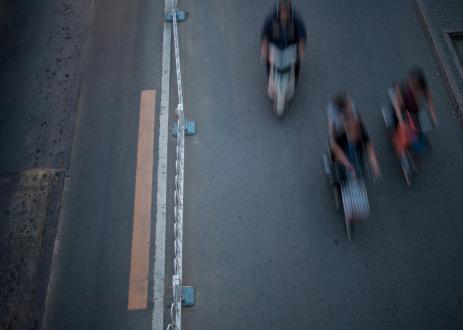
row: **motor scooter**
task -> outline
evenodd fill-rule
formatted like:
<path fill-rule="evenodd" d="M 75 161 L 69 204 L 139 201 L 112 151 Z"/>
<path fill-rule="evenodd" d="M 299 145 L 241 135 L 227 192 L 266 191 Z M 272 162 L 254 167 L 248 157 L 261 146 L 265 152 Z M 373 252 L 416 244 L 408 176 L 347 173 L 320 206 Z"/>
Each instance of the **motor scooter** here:
<path fill-rule="evenodd" d="M 365 182 L 365 169 L 367 168 L 362 157 L 354 149 L 349 154 L 349 158 L 354 168 L 353 172 L 347 171 L 344 167 L 333 160 L 330 152 L 324 154 L 323 159 L 326 176 L 333 187 L 337 206 L 338 208 L 339 200 L 343 210 L 347 236 L 348 240 L 352 240 L 353 224 L 356 222 L 368 219 L 370 215 L 370 210 L 368 197 Z"/>
<path fill-rule="evenodd" d="M 278 48 L 275 44 L 271 43 L 269 45 L 269 57 L 270 67 L 268 87 L 268 94 L 274 105 L 274 111 L 279 118 L 283 116 L 287 108 L 289 102 L 293 96 L 295 91 L 295 70 L 297 59 L 297 44 L 292 44 L 283 49 Z"/>

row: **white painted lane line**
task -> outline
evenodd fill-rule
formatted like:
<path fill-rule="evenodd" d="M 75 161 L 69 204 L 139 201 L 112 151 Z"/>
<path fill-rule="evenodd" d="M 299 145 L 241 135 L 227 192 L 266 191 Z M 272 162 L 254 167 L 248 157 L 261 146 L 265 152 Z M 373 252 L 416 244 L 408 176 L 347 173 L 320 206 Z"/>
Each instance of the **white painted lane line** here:
<path fill-rule="evenodd" d="M 166 228 L 167 167 L 168 131 L 170 87 L 170 71 L 172 28 L 171 24 L 164 22 L 163 34 L 162 57 L 161 95 L 160 102 L 159 127 L 158 152 L 157 189 L 155 240 L 154 275 L 154 289 L 153 295 L 154 303 L 152 317 L 152 330 L 163 330 L 165 278 L 165 250 Z M 165 0 L 165 12 L 171 10 L 170 0 Z"/>

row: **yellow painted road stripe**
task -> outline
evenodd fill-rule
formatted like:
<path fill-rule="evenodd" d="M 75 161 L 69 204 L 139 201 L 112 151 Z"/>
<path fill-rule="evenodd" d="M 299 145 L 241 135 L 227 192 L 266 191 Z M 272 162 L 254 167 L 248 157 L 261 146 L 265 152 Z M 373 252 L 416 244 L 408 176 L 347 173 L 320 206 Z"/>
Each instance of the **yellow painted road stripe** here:
<path fill-rule="evenodd" d="M 141 94 L 139 124 L 135 192 L 135 198 L 133 218 L 133 231 L 131 257 L 130 278 L 128 298 L 128 309 L 130 310 L 147 308 L 148 297 L 149 256 L 152 203 L 153 162 L 154 144 L 155 108 L 156 90 L 144 90 Z"/>

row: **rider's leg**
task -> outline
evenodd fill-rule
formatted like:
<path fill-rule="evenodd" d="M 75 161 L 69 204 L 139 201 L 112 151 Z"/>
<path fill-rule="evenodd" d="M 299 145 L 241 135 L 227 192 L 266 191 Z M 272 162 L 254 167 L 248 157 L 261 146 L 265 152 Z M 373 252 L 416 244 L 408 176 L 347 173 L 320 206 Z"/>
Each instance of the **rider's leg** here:
<path fill-rule="evenodd" d="M 298 82 L 300 70 L 300 61 L 298 60 L 295 65 L 295 83 L 297 84 Z"/>

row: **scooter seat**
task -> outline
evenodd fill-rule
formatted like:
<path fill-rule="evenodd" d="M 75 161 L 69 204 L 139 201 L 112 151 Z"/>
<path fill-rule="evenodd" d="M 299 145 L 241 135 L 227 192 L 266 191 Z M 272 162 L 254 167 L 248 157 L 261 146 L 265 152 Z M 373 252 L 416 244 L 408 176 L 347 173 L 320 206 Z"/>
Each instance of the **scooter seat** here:
<path fill-rule="evenodd" d="M 281 66 L 283 67 L 277 67 L 276 70 L 279 74 L 283 74 L 288 73 L 291 71 L 291 66 L 283 66 L 285 67 Z"/>

